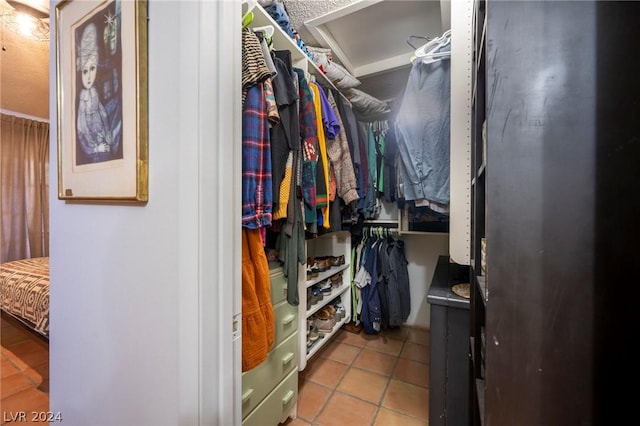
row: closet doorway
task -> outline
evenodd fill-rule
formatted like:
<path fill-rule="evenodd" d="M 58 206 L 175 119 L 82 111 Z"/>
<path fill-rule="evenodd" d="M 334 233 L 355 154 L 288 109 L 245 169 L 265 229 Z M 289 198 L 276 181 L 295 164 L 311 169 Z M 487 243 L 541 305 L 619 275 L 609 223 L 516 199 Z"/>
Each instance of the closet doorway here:
<path fill-rule="evenodd" d="M 49 117 L 49 42 L 42 32 L 33 37 L 10 30 L 7 21 L 15 16 L 15 9 L 3 0 L 0 4 L 0 33 L 1 37 L 0 44 L 0 84 L 1 88 L 0 111 L 2 116 L 3 138 L 11 134 L 26 134 L 21 131 L 12 132 L 8 127 L 14 125 L 23 127 L 35 125 L 43 129 L 48 127 Z M 42 336 L 27 328 L 10 315 L 3 313 L 0 328 L 2 368 L 2 399 L 0 406 L 15 413 L 47 412 L 49 408 L 49 345 Z M 30 216 L 37 214 L 40 218 L 38 222 L 44 224 L 38 248 L 25 244 L 12 242 L 13 249 L 9 250 L 8 246 L 3 247 L 3 255 L 12 255 L 10 259 L 49 256 L 48 202 L 33 203 L 24 191 L 20 191 L 26 198 L 20 203 L 29 206 L 24 214 Z M 25 235 L 16 231 L 18 227 L 7 206 L 14 206 L 17 200 L 3 203 L 2 234 Z M 48 16 L 49 1 L 26 1 L 43 16 Z M 37 192 L 48 197 L 48 189 L 39 187 Z M 14 156 L 6 145 L 2 155 Z M 12 190 L 7 187 L 1 193 L 8 197 Z M 11 179 L 2 179 L 1 185 L 9 185 Z M 27 218 L 21 218 L 17 222 L 26 224 Z M 48 150 L 48 140 L 42 149 Z M 22 152 L 19 156 L 29 155 Z M 34 134 L 26 132 L 27 136 Z"/>

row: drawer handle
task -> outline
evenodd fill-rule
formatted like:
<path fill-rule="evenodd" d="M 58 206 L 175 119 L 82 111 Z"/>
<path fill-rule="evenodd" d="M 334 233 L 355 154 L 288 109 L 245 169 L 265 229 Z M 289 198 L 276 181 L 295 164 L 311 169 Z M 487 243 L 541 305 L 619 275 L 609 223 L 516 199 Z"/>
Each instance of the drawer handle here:
<path fill-rule="evenodd" d="M 294 357 L 294 353 L 290 352 L 282 359 L 282 364 L 284 365 L 289 363 Z"/>
<path fill-rule="evenodd" d="M 282 400 L 283 405 L 285 405 L 289 403 L 294 395 L 294 391 L 293 390 L 289 390 Z"/>
<path fill-rule="evenodd" d="M 295 315 L 291 314 L 289 315 L 283 319 L 282 323 L 283 325 L 287 325 L 291 323 L 295 318 Z"/>
<path fill-rule="evenodd" d="M 249 398 L 252 394 L 253 392 L 253 388 L 249 389 L 242 394 L 242 403 L 244 404 Z"/>

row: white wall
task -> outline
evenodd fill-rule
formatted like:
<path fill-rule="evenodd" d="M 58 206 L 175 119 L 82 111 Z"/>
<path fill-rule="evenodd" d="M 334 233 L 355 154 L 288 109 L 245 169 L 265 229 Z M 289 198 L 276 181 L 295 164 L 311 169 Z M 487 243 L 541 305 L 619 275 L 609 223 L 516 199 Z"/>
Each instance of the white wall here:
<path fill-rule="evenodd" d="M 430 328 L 430 305 L 426 299 L 427 295 L 439 256 L 444 255 L 449 256 L 449 235 L 427 235 L 403 234 L 401 237 L 405 244 L 405 253 L 408 263 L 408 268 L 411 296 L 411 312 L 406 323 L 408 325 L 426 328 Z"/>
<path fill-rule="evenodd" d="M 187 425 L 235 423 L 237 393 L 233 389 L 235 363 L 239 360 L 232 348 L 234 310 L 239 307 L 233 282 L 239 282 L 239 217 L 234 187 L 239 148 L 221 141 L 239 140 L 239 121 L 232 115 L 239 102 L 239 67 L 239 32 L 230 17 L 240 18 L 239 2 L 197 2 L 151 1 L 149 5 L 149 202 L 142 206 L 58 201 L 56 184 L 50 186 L 51 259 L 50 410 L 61 413 L 66 425 Z M 55 87 L 52 83 L 51 108 L 51 158 L 57 158 L 57 137 Z M 55 82 L 55 42 L 51 42 L 51 80 Z M 51 163 L 51 182 L 56 182 L 57 164 Z"/>

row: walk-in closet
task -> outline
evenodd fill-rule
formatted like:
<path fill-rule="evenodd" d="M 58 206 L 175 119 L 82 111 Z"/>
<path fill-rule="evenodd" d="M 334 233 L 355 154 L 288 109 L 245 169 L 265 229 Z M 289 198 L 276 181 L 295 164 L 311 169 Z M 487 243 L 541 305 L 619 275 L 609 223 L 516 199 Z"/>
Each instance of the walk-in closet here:
<path fill-rule="evenodd" d="M 429 402 L 431 358 L 438 366 L 436 393 L 456 392 L 466 399 L 467 386 L 447 388 L 446 366 L 448 325 L 437 319 L 436 341 L 430 341 L 433 299 L 428 294 L 437 269 L 468 260 L 468 236 L 463 225 L 469 221 L 468 203 L 462 202 L 467 194 L 466 161 L 451 161 L 459 153 L 451 147 L 452 127 L 465 117 L 452 117 L 452 92 L 466 95 L 452 85 L 452 13 L 449 1 L 353 1 L 331 2 L 273 0 L 245 0 L 242 9 L 242 280 L 242 416 L 244 425 L 327 423 L 380 424 L 391 422 L 423 424 L 446 413 L 446 404 L 437 395 L 431 408 Z M 450 292 L 468 314 L 468 275 L 457 280 L 462 293 Z M 460 31 L 470 30 L 470 12 L 462 12 Z M 466 417 L 466 410 L 461 409 L 456 421 Z M 468 330 L 458 330 L 459 336 L 468 336 Z"/>
<path fill-rule="evenodd" d="M 44 417 L 67 426 L 252 425 L 491 425 L 546 426 L 627 424 L 633 421 L 634 392 L 619 390 L 634 366 L 635 276 L 640 235 L 639 176 L 640 57 L 633 50 L 639 35 L 640 1 L 338 0 L 136 1 L 138 25 L 127 25 L 101 10 L 124 11 L 133 2 L 118 0 L 0 0 L 2 116 L 48 118 L 49 136 L 38 151 L 38 169 L 8 153 L 6 142 L 20 139 L 2 126 L 2 187 L 37 182 L 48 196 L 49 238 L 50 270 L 49 337 L 47 348 L 19 322 L 7 322 L 3 305 L 1 399 L 3 425 Z M 140 78 L 139 94 L 122 92 L 122 118 L 148 136 L 148 175 L 147 202 L 59 199 L 58 174 L 62 166 L 58 143 L 70 146 L 60 130 L 74 127 L 62 78 L 77 75 L 76 89 L 83 89 L 78 60 L 58 61 L 58 55 L 81 55 L 82 26 L 110 27 L 91 39 L 105 54 L 114 34 L 122 45 L 122 83 Z M 408 172 L 395 174 L 413 123 L 403 90 L 409 87 L 414 68 L 450 70 L 449 164 L 449 201 L 448 224 L 443 199 L 410 200 L 428 188 L 415 189 Z M 49 43 L 25 40 L 11 29 L 21 6 L 40 8 L 38 29 L 49 28 Z M 2 217 L 25 224 L 33 205 L 17 203 L 11 191 L 3 193 Z M 99 53 L 94 74 L 114 67 L 113 57 Z M 113 95 L 111 83 L 95 86 L 99 96 Z M 424 112 L 435 114 L 447 100 L 440 91 L 435 108 Z M 394 190 L 393 179 L 403 184 L 404 205 Z M 14 244 L 18 234 L 3 230 L 2 239 Z M 73 28 L 57 23 L 61 7 Z M 443 90 L 444 84 L 417 84 L 420 89 Z M 45 169 L 34 182 L 22 173 Z M 121 140 L 134 146 L 136 137 Z"/>

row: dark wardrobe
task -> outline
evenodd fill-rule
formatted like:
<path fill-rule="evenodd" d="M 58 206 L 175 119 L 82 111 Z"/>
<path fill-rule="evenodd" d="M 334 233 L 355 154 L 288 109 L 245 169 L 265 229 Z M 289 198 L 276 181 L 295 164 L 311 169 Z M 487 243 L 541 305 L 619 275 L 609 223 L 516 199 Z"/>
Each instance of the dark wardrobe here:
<path fill-rule="evenodd" d="M 471 330 L 471 388 L 472 424 L 518 426 L 618 425 L 633 421 L 637 401 L 632 397 L 635 369 L 639 278 L 636 273 L 640 257 L 640 1 L 505 1 L 489 0 L 478 6 L 486 20 L 484 55 L 478 62 L 474 140 L 474 227 L 472 256 L 475 290 L 472 299 Z M 480 273 L 480 238 L 486 238 L 487 274 Z M 482 150 L 482 126 L 486 117 L 486 152 Z"/>

